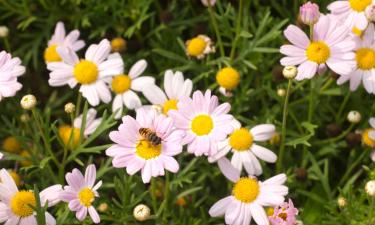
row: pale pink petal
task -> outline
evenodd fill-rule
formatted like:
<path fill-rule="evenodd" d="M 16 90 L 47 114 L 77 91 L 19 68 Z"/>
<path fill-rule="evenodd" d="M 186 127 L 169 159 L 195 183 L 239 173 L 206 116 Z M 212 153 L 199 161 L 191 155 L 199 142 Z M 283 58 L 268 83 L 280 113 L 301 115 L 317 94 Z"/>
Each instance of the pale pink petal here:
<path fill-rule="evenodd" d="M 218 160 L 218 165 L 221 171 L 226 178 L 233 182 L 237 182 L 240 178 L 240 172 L 232 166 L 231 162 L 226 158 L 224 157 Z"/>

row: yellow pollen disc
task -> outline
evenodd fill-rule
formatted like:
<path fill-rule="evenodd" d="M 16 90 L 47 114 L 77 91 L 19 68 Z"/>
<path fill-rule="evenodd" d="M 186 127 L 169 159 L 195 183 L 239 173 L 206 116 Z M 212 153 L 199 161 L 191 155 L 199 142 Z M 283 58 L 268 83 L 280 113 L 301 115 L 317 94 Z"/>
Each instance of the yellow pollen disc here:
<path fill-rule="evenodd" d="M 375 52 L 373 49 L 367 48 L 361 48 L 356 51 L 356 59 L 358 68 L 362 69 L 363 70 L 369 70 L 375 68 Z"/>
<path fill-rule="evenodd" d="M 126 47 L 126 42 L 123 38 L 119 37 L 112 39 L 111 42 L 111 48 L 113 52 L 119 52 L 123 51 Z"/>
<path fill-rule="evenodd" d="M 90 207 L 95 198 L 95 194 L 94 193 L 91 189 L 86 187 L 87 188 L 83 188 L 78 194 L 78 198 L 81 204 L 82 205 L 86 207 Z"/>
<path fill-rule="evenodd" d="M 112 90 L 117 94 L 121 94 L 129 90 L 131 86 L 131 78 L 127 75 L 122 74 L 117 76 L 112 80 Z"/>
<path fill-rule="evenodd" d="M 166 115 L 168 115 L 169 110 L 176 110 L 178 109 L 177 106 L 178 101 L 177 100 L 171 99 L 172 100 L 168 100 L 164 103 L 163 108 L 163 113 Z"/>
<path fill-rule="evenodd" d="M 232 148 L 237 151 L 245 151 L 249 149 L 252 146 L 253 142 L 253 137 L 249 130 L 245 128 L 241 128 L 237 130 L 236 130 L 230 135 L 229 139 L 229 143 Z"/>
<path fill-rule="evenodd" d="M 56 50 L 56 48 L 59 46 L 55 45 L 53 45 L 49 46 L 49 47 L 45 49 L 44 54 L 44 58 L 46 62 L 57 62 L 62 61 L 61 57 L 58 54 Z"/>
<path fill-rule="evenodd" d="M 235 88 L 236 88 L 240 81 L 240 75 L 238 72 L 238 71 L 231 67 L 228 67 L 224 68 L 219 71 L 218 72 L 216 76 L 216 80 L 218 84 L 228 90 L 232 90 Z"/>
<path fill-rule="evenodd" d="M 352 32 L 356 35 L 360 37 L 361 36 L 362 36 L 363 31 L 357 28 L 358 27 L 353 27 L 352 30 Z"/>
<path fill-rule="evenodd" d="M 372 3 L 372 0 L 349 0 L 350 6 L 353 10 L 359 12 L 363 12 L 366 8 L 366 7 Z"/>
<path fill-rule="evenodd" d="M 199 37 L 196 37 L 188 41 L 187 46 L 187 54 L 191 56 L 195 56 L 195 57 L 203 54 L 207 44 L 203 38 Z"/>
<path fill-rule="evenodd" d="M 11 198 L 10 203 L 10 207 L 12 211 L 16 216 L 23 217 L 27 217 L 32 215 L 34 210 L 30 207 L 30 205 L 35 207 L 36 205 L 36 200 L 33 192 L 29 191 L 19 191 Z"/>
<path fill-rule="evenodd" d="M 197 115 L 192 121 L 191 125 L 191 129 L 196 135 L 201 136 L 209 134 L 213 128 L 214 125 L 213 122 L 212 118 L 208 115 Z"/>
<path fill-rule="evenodd" d="M 9 175 L 10 175 L 18 187 L 19 185 L 20 187 L 21 180 L 20 176 L 13 170 L 8 170 Z"/>
<path fill-rule="evenodd" d="M 369 136 L 369 132 L 374 131 L 375 131 L 375 129 L 371 128 L 364 130 L 362 134 L 362 142 L 366 145 L 372 148 L 375 148 L 375 140 L 373 139 Z"/>
<path fill-rule="evenodd" d="M 259 193 L 259 187 L 258 183 L 255 179 L 251 178 L 241 178 L 234 186 L 232 191 L 235 198 L 240 201 L 245 203 L 249 203 L 254 201 L 257 197 Z"/>
<path fill-rule="evenodd" d="M 19 142 L 18 142 L 16 138 L 12 137 L 8 137 L 4 140 L 3 145 L 3 150 L 5 150 L 7 152 L 13 153 L 17 153 L 21 151 L 21 146 Z"/>
<path fill-rule="evenodd" d="M 317 41 L 319 42 L 312 42 L 308 47 L 306 51 L 306 55 L 309 60 L 315 62 L 319 64 L 322 64 L 326 62 L 330 55 L 330 50 L 328 46 L 328 45 L 321 41 Z"/>
<path fill-rule="evenodd" d="M 86 60 L 82 60 L 77 64 L 75 65 L 74 70 L 74 76 L 79 83 L 82 84 L 90 84 L 96 81 L 98 77 L 98 73 L 99 74 L 97 66 L 93 62 Z"/>
<path fill-rule="evenodd" d="M 273 216 L 274 212 L 274 208 L 272 207 L 267 207 L 266 212 L 267 216 L 270 216 L 268 217 Z"/>
<path fill-rule="evenodd" d="M 146 160 L 154 158 L 160 155 L 161 153 L 161 144 L 160 144 L 156 146 L 152 145 L 149 141 L 145 140 L 140 140 L 137 145 L 136 148 L 136 154 L 140 157 L 146 159 Z"/>
<path fill-rule="evenodd" d="M 64 126 L 60 126 L 58 130 L 59 131 L 59 135 L 63 142 L 65 146 L 68 146 L 68 148 L 74 148 L 78 146 L 80 137 L 80 129 L 78 128 L 72 128 L 71 126 L 67 125 L 62 125 Z"/>

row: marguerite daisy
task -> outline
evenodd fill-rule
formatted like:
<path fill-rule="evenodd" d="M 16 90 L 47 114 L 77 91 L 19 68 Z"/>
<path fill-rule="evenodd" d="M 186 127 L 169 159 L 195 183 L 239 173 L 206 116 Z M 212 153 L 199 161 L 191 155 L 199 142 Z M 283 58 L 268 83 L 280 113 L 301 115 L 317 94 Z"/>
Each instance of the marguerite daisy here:
<path fill-rule="evenodd" d="M 370 118 L 369 123 L 371 126 L 371 128 L 365 129 L 362 134 L 362 140 L 363 144 L 373 149 L 373 151 L 371 155 L 371 158 L 374 162 L 375 160 L 375 117 L 371 117 L 373 118 Z"/>
<path fill-rule="evenodd" d="M 357 43 L 355 51 L 356 57 L 355 56 L 356 64 L 353 72 L 346 76 L 344 75 L 340 77 L 336 82 L 340 85 L 349 80 L 350 80 L 350 90 L 355 91 L 362 81 L 363 85 L 368 93 L 375 94 L 375 38 L 374 40 L 375 33 L 373 24 L 369 24 L 368 28 L 367 28 L 362 37 L 353 37 Z"/>
<path fill-rule="evenodd" d="M 172 70 L 167 70 L 164 75 L 164 84 L 165 94 L 159 87 L 155 85 L 151 85 L 145 86 L 142 91 L 145 97 L 153 104 L 160 107 L 162 112 L 166 115 L 168 115 L 169 110 L 176 110 L 178 102 L 183 98 L 190 97 L 193 85 L 191 80 L 189 79 L 184 80 L 183 74 L 179 71 L 175 72 L 174 74 Z"/>
<path fill-rule="evenodd" d="M 151 109 L 140 108 L 136 110 L 136 119 L 126 116 L 122 118 L 123 123 L 119 127 L 119 131 L 112 131 L 109 136 L 115 144 L 106 150 L 107 155 L 114 158 L 112 162 L 113 166 L 117 168 L 122 168 L 126 167 L 126 170 L 129 175 L 133 175 L 141 169 L 143 183 L 150 183 L 151 177 L 164 176 L 166 170 L 175 173 L 179 170 L 179 163 L 172 157 L 182 152 L 182 144 L 183 132 L 174 129 L 172 119 Z"/>
<path fill-rule="evenodd" d="M 0 54 L 0 101 L 5 97 L 10 97 L 15 96 L 16 92 L 20 90 L 22 88 L 22 84 L 20 84 L 17 80 L 18 77 L 25 73 L 25 67 L 21 65 L 21 61 L 18 57 L 12 58 L 11 54 L 8 53 L 4 51 L 1 51 Z"/>
<path fill-rule="evenodd" d="M 231 107 L 229 103 L 219 104 L 217 96 L 211 96 L 211 91 L 207 90 L 204 95 L 200 90 L 193 93 L 193 98 L 185 97 L 181 99 L 177 105 L 179 110 L 173 110 L 168 113 L 173 119 L 176 128 L 185 132 L 185 136 L 183 142 L 185 144 L 189 144 L 187 148 L 189 153 L 193 153 L 197 156 L 205 155 L 208 156 L 212 156 L 218 152 L 218 142 L 224 141 L 228 134 L 230 134 L 234 129 L 231 123 L 233 116 L 228 113 Z"/>
<path fill-rule="evenodd" d="M 343 75 L 347 75 L 351 73 L 354 67 L 355 63 L 354 59 L 355 55 L 352 51 L 355 47 L 355 43 L 348 35 L 349 30 L 345 25 L 341 25 L 333 16 L 327 16 L 321 15 L 320 19 L 314 26 L 314 36 L 311 42 L 308 37 L 301 29 L 294 25 L 289 25 L 284 32 L 285 37 L 293 44 L 291 45 L 283 45 L 280 50 L 281 53 L 287 55 L 280 61 L 283 66 L 293 66 L 298 65 L 298 73 L 296 77 L 297 80 L 308 79 L 312 78 L 317 72 L 322 73 L 326 70 L 326 65 L 337 74 Z"/>
<path fill-rule="evenodd" d="M 298 209 L 294 207 L 294 205 L 291 199 L 288 200 L 290 201 L 282 203 L 281 205 L 277 206 L 273 209 L 273 213 L 269 218 L 271 225 L 296 225 L 296 217 L 298 214 Z"/>
<path fill-rule="evenodd" d="M 113 112 L 117 111 L 116 116 L 117 119 L 121 117 L 124 105 L 129 109 L 134 109 L 139 108 L 142 104 L 140 99 L 135 91 L 142 91 L 143 87 L 154 84 L 155 80 L 152 76 L 144 76 L 138 77 L 143 73 L 147 66 L 147 62 L 143 59 L 136 62 L 130 69 L 128 74 L 124 74 L 123 69 L 118 75 L 114 76 L 111 82 L 111 89 L 116 95 L 113 101 L 112 108 Z"/>
<path fill-rule="evenodd" d="M 273 163 L 276 162 L 277 156 L 271 151 L 261 146 L 254 143 L 254 141 L 266 141 L 271 139 L 275 133 L 275 126 L 271 124 L 264 124 L 258 125 L 250 129 L 242 128 L 239 122 L 234 122 L 233 125 L 235 129 L 225 141 L 219 143 L 219 149 L 217 154 L 209 157 L 209 161 L 212 162 L 218 160 L 226 155 L 229 151 L 233 152 L 231 163 L 237 170 L 242 171 L 243 166 L 249 175 L 254 175 L 259 176 L 262 172 L 262 168 L 257 158 L 261 159 L 267 162 Z"/>
<path fill-rule="evenodd" d="M 262 182 L 251 176 L 245 177 L 240 177 L 240 172 L 232 166 L 228 160 L 220 160 L 219 165 L 224 175 L 230 180 L 235 183 L 232 190 L 232 195 L 222 199 L 213 205 L 209 211 L 209 213 L 212 217 L 216 217 L 225 215 L 225 223 L 229 225 L 242 224 L 246 225 L 250 224 L 252 217 L 257 225 L 269 225 L 269 221 L 263 206 L 276 206 L 282 204 L 284 201 L 284 196 L 288 194 L 288 188 L 284 184 L 287 178 L 285 174 L 280 174 Z"/>
<path fill-rule="evenodd" d="M 90 105 L 95 106 L 102 102 L 107 103 L 111 101 L 111 94 L 106 82 L 108 78 L 117 74 L 120 74 L 123 69 L 123 61 L 121 57 L 114 57 L 108 58 L 111 50 L 110 44 L 108 40 L 104 38 L 98 45 L 96 44 L 91 45 L 86 51 L 85 58 L 80 60 L 74 51 L 65 47 L 59 46 L 57 50 L 62 59 L 62 62 L 52 62 L 47 64 L 47 68 L 51 71 L 50 74 L 49 84 L 52 86 L 62 86 L 68 84 L 71 88 L 75 87 L 78 83 L 81 85 L 79 90 L 89 103 Z"/>
<path fill-rule="evenodd" d="M 360 30 L 365 30 L 369 22 L 367 18 L 366 19 L 365 11 L 367 7 L 371 7 L 371 5 L 375 4 L 375 0 L 339 0 L 341 1 L 336 1 L 328 5 L 328 9 L 332 12 L 331 13 L 342 21 L 343 21 L 345 25 L 351 28 L 356 28 Z"/>
<path fill-rule="evenodd" d="M 36 202 L 35 195 L 32 190 L 23 190 L 19 191 L 17 187 L 15 182 L 7 170 L 3 169 L 0 172 L 0 223 L 4 223 L 8 225 L 37 225 L 36 212 L 29 206 L 36 206 Z M 60 201 L 58 197 L 59 193 L 62 189 L 61 185 L 54 185 L 44 190 L 39 193 L 42 207 L 44 207 L 47 203 L 49 207 L 54 206 Z M 56 221 L 50 213 L 46 212 L 45 215 L 47 225 L 55 225 Z"/>
<path fill-rule="evenodd" d="M 81 49 L 85 46 L 85 42 L 82 40 L 78 40 L 80 33 L 77 29 L 72 31 L 67 35 L 65 30 L 64 23 L 60 22 L 59 21 L 56 25 L 54 34 L 52 35 L 51 40 L 48 41 L 48 47 L 45 49 L 44 54 L 44 58 L 46 62 L 57 62 L 62 60 L 60 56 L 56 50 L 58 46 L 63 46 L 69 48 L 75 52 Z"/>
<path fill-rule="evenodd" d="M 100 223 L 100 218 L 96 210 L 93 206 L 93 203 L 96 197 L 99 197 L 97 190 L 102 186 L 102 180 L 95 184 L 96 178 L 96 170 L 95 165 L 92 164 L 87 167 L 84 175 L 77 169 L 73 169 L 73 171 L 66 174 L 66 180 L 68 184 L 67 186 L 64 186 L 64 190 L 60 192 L 59 197 L 63 201 L 69 203 L 69 209 L 76 212 L 76 217 L 79 221 L 83 221 L 86 217 L 88 212 L 93 222 L 97 224 Z"/>
<path fill-rule="evenodd" d="M 186 52 L 187 56 L 194 57 L 198 59 L 202 59 L 207 55 L 215 52 L 215 47 L 213 43 L 209 37 L 205 35 L 199 35 L 187 41 L 186 42 Z"/>

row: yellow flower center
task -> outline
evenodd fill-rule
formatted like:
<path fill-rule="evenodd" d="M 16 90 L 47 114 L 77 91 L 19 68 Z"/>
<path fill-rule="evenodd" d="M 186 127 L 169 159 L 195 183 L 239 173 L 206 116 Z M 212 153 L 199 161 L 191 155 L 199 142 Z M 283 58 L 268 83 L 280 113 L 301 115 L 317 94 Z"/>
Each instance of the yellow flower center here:
<path fill-rule="evenodd" d="M 44 58 L 46 62 L 58 62 L 62 60 L 58 53 L 57 54 L 56 48 L 59 46 L 55 45 L 53 45 L 49 46 L 49 47 L 45 49 L 44 54 Z"/>
<path fill-rule="evenodd" d="M 236 130 L 230 135 L 229 139 L 229 143 L 231 147 L 235 150 L 240 151 L 245 151 L 247 150 L 252 146 L 253 142 L 253 137 L 249 130 L 245 128 L 239 128 L 241 129 Z"/>
<path fill-rule="evenodd" d="M 191 129 L 196 135 L 201 136 L 209 134 L 213 128 L 214 125 L 213 122 L 212 118 L 208 115 L 197 115 L 192 121 L 191 125 Z"/>
<path fill-rule="evenodd" d="M 362 140 L 364 144 L 372 148 L 375 148 L 375 140 L 373 139 L 369 136 L 369 132 L 374 131 L 375 131 L 375 129 L 374 128 L 370 128 L 365 130 L 364 130 L 362 134 Z"/>
<path fill-rule="evenodd" d="M 369 70 L 375 68 L 375 52 L 373 49 L 367 48 L 361 48 L 356 51 L 356 59 L 358 68 L 362 69 L 363 70 Z"/>
<path fill-rule="evenodd" d="M 30 206 L 36 207 L 36 200 L 33 192 L 29 191 L 19 191 L 11 198 L 10 203 L 10 207 L 12 211 L 16 216 L 21 217 L 27 217 L 32 215 L 34 210 Z"/>
<path fill-rule="evenodd" d="M 315 62 L 319 64 L 322 64 L 326 62 L 330 55 L 330 50 L 328 46 L 328 45 L 321 41 L 317 41 L 319 42 L 312 42 L 308 47 L 306 51 L 306 55 L 309 60 Z"/>
<path fill-rule="evenodd" d="M 80 135 L 80 129 L 78 128 L 72 127 L 68 125 L 62 125 L 64 126 L 60 126 L 58 132 L 59 130 L 59 135 L 63 142 L 65 146 L 67 146 L 71 149 L 77 147 L 79 143 Z"/>
<path fill-rule="evenodd" d="M 259 187 L 258 183 L 255 179 L 245 177 L 247 178 L 242 178 L 235 184 L 233 189 L 232 191 L 235 198 L 240 201 L 245 203 L 249 203 L 254 201 L 257 197 L 259 193 Z"/>
<path fill-rule="evenodd" d="M 8 137 L 4 140 L 3 145 L 3 150 L 4 150 L 11 153 L 16 153 L 20 152 L 21 148 L 21 146 L 19 142 L 18 142 L 16 138 L 12 137 Z"/>
<path fill-rule="evenodd" d="M 13 170 L 8 170 L 9 175 L 10 175 L 18 187 L 19 185 L 20 187 L 21 180 L 20 176 Z"/>
<path fill-rule="evenodd" d="M 359 12 L 363 12 L 366 8 L 366 7 L 372 3 L 372 0 L 349 0 L 350 6 L 353 10 Z"/>
<path fill-rule="evenodd" d="M 268 217 L 273 216 L 274 212 L 274 208 L 272 207 L 267 207 L 266 212 L 267 216 L 270 216 Z"/>
<path fill-rule="evenodd" d="M 123 38 L 119 37 L 117 38 L 115 38 L 111 40 L 111 48 L 113 52 L 119 52 L 123 51 L 126 47 L 126 42 Z"/>
<path fill-rule="evenodd" d="M 240 75 L 238 72 L 238 71 L 231 67 L 227 67 L 222 69 L 217 73 L 216 78 L 218 84 L 228 90 L 233 90 L 239 84 L 240 80 Z"/>
<path fill-rule="evenodd" d="M 199 37 L 196 37 L 192 39 L 187 43 L 187 54 L 191 56 L 198 56 L 203 54 L 207 44 L 203 38 Z"/>
<path fill-rule="evenodd" d="M 82 60 L 77 64 L 75 66 L 74 71 L 74 75 L 77 81 L 81 84 L 90 84 L 96 81 L 98 77 L 98 73 L 99 74 L 97 66 L 93 62 L 86 60 Z"/>
<path fill-rule="evenodd" d="M 155 146 L 148 141 L 146 140 L 140 140 L 137 145 L 136 148 L 136 154 L 140 157 L 146 159 L 146 160 L 154 158 L 160 155 L 161 153 L 161 144 Z"/>
<path fill-rule="evenodd" d="M 87 188 L 83 188 L 78 194 L 78 198 L 81 204 L 86 207 L 90 207 L 95 198 L 95 194 L 94 193 L 90 188 L 86 187 Z"/>
<path fill-rule="evenodd" d="M 117 76 L 112 80 L 112 90 L 117 94 L 121 94 L 129 90 L 131 86 L 131 79 L 128 75 L 122 74 Z"/>
<path fill-rule="evenodd" d="M 357 28 L 358 27 L 353 27 L 352 30 L 352 32 L 356 35 L 360 37 L 361 36 L 362 36 L 363 31 Z"/>
<path fill-rule="evenodd" d="M 168 115 L 169 110 L 176 110 L 178 109 L 177 106 L 178 101 L 177 100 L 171 99 L 172 100 L 168 100 L 164 103 L 163 108 L 163 113 L 166 115 Z"/>

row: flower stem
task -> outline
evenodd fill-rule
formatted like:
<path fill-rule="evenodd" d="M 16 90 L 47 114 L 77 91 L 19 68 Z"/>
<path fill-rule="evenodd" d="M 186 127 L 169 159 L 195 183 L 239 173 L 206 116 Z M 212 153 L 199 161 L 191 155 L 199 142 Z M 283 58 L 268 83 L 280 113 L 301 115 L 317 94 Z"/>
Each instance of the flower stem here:
<path fill-rule="evenodd" d="M 237 45 L 237 41 L 238 43 L 239 36 L 241 29 L 241 24 L 243 12 L 243 0 L 240 0 L 239 5 L 239 12 L 237 20 L 236 28 L 236 32 L 235 37 L 232 43 L 232 46 L 230 54 L 230 61 L 232 61 L 234 60 L 235 52 Z"/>
<path fill-rule="evenodd" d="M 288 84 L 288 86 L 285 98 L 283 111 L 282 130 L 280 147 L 277 164 L 276 166 L 277 170 L 278 173 L 282 171 L 282 167 L 283 159 L 285 151 L 285 142 L 287 127 L 287 120 L 288 110 L 289 98 L 291 90 L 292 83 L 292 79 L 289 79 Z"/>
<path fill-rule="evenodd" d="M 224 57 L 225 55 L 224 49 L 220 33 L 217 22 L 212 10 L 212 6 L 209 4 L 207 5 L 209 5 L 208 9 L 212 25 L 213 25 L 214 29 L 217 39 L 218 44 L 220 51 L 221 56 Z"/>

